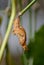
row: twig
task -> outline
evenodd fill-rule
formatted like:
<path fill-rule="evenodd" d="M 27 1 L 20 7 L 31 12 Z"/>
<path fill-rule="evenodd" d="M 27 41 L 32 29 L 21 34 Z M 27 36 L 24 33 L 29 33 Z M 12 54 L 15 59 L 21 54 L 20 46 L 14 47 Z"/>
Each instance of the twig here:
<path fill-rule="evenodd" d="M 10 33 L 13 22 L 13 20 L 15 16 L 16 11 L 15 10 L 15 0 L 11 0 L 12 6 L 12 12 L 9 23 L 6 34 L 5 33 L 4 41 L 3 39 L 2 45 L 0 51 L 0 61 L 1 61 L 3 54 L 4 51 L 6 46 L 9 35 L 9 33 Z"/>
<path fill-rule="evenodd" d="M 20 11 L 18 15 L 20 16 L 23 15 L 34 3 L 38 0 L 32 0 L 31 3 L 29 3 L 21 12 Z"/>

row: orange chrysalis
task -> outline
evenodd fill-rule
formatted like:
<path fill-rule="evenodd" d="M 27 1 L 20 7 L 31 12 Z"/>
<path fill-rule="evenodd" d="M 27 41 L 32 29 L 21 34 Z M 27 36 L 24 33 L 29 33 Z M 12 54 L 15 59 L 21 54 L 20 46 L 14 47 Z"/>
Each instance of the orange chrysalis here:
<path fill-rule="evenodd" d="M 20 44 L 21 44 L 24 50 L 28 50 L 26 43 L 26 33 L 23 27 L 21 26 L 20 25 L 20 17 L 19 16 L 15 19 L 14 24 L 14 26 L 13 33 L 18 36 Z"/>

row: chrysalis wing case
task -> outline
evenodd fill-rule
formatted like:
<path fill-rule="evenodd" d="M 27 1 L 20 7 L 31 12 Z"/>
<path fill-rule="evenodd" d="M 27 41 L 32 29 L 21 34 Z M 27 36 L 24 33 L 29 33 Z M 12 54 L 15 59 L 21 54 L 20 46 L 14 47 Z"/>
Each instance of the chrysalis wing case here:
<path fill-rule="evenodd" d="M 28 50 L 26 43 L 26 33 L 23 27 L 21 26 L 20 25 L 20 17 L 18 16 L 14 21 L 14 25 L 13 34 L 17 35 L 20 43 L 22 46 L 24 50 Z"/>

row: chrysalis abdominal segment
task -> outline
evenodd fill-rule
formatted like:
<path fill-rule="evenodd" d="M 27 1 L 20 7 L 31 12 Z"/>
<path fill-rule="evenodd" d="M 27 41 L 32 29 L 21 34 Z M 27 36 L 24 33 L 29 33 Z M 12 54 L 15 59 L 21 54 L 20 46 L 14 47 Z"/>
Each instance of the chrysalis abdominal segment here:
<path fill-rule="evenodd" d="M 26 33 L 23 27 L 21 26 L 20 25 L 20 17 L 18 16 L 14 21 L 14 25 L 13 34 L 17 35 L 20 43 L 22 46 L 24 50 L 28 50 L 26 43 Z"/>

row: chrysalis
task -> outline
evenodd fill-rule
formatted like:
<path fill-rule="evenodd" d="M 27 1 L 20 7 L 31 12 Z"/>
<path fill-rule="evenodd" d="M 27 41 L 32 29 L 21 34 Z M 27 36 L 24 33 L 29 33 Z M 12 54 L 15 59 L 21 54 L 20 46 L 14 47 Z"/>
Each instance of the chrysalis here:
<path fill-rule="evenodd" d="M 20 17 L 17 17 L 14 22 L 14 26 L 13 33 L 18 36 L 19 41 L 22 46 L 24 50 L 28 50 L 26 43 L 26 33 L 23 27 L 21 26 L 20 25 Z"/>

